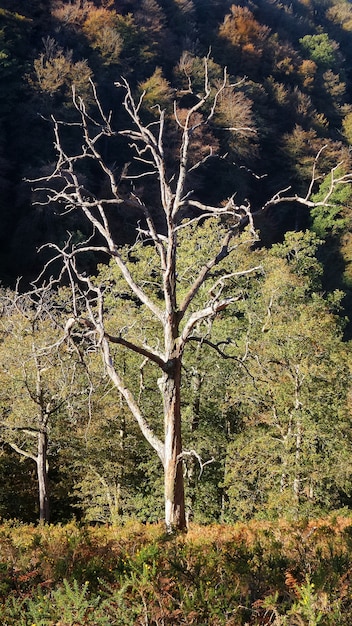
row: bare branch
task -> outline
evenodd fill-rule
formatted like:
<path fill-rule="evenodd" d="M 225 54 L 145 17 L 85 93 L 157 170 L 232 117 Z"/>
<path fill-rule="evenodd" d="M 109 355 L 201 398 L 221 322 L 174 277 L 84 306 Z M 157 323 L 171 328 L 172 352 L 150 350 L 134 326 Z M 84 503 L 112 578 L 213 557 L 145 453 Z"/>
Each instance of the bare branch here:
<path fill-rule="evenodd" d="M 110 341 L 111 343 L 120 345 L 138 354 L 147 358 L 154 363 L 164 370 L 166 366 L 166 362 L 162 355 L 158 352 L 148 346 L 144 345 L 139 346 L 133 342 L 126 339 L 120 336 L 114 336 L 107 332 L 104 332 L 104 337 Z M 86 325 L 87 320 L 83 320 L 80 318 L 80 322 Z"/>
<path fill-rule="evenodd" d="M 19 454 L 23 456 L 32 460 L 37 463 L 37 457 L 34 455 L 30 453 L 29 453 L 18 446 L 13 442 L 8 442 L 8 445 Z"/>
<path fill-rule="evenodd" d="M 203 336 L 189 335 L 187 339 L 187 343 L 192 342 L 196 342 L 202 345 L 207 345 L 219 354 L 223 359 L 240 360 L 236 356 L 226 353 L 222 348 L 222 346 L 228 346 L 233 343 L 231 339 L 227 337 L 227 340 L 215 343 L 210 340 L 206 337 Z"/>
<path fill-rule="evenodd" d="M 110 378 L 125 400 L 131 412 L 138 424 L 144 437 L 157 453 L 162 463 L 164 464 L 164 446 L 162 442 L 155 434 L 142 414 L 140 409 L 131 392 L 126 386 L 122 378 L 114 367 L 113 364 L 113 360 L 110 353 L 109 343 L 107 339 L 104 337 L 101 343 L 104 361 Z"/>
<path fill-rule="evenodd" d="M 200 455 L 194 450 L 193 449 L 191 450 L 184 450 L 179 456 L 178 454 L 177 461 L 179 462 L 183 460 L 191 458 L 195 458 L 198 461 L 200 469 L 198 477 L 199 481 L 201 477 L 205 467 L 210 464 L 216 461 L 214 457 L 212 457 L 208 460 L 206 462 L 202 462 Z"/>
<path fill-rule="evenodd" d="M 308 186 L 307 192 L 305 196 L 299 196 L 298 194 L 290 195 L 284 195 L 291 189 L 291 185 L 275 193 L 262 207 L 261 213 L 270 207 L 287 202 L 295 202 L 303 205 L 309 208 L 313 208 L 321 206 L 329 206 L 329 201 L 336 188 L 344 184 L 352 184 L 352 173 L 343 174 L 339 176 L 335 176 L 336 172 L 340 169 L 343 164 L 343 161 L 340 162 L 330 170 L 329 174 L 331 178 L 329 187 L 324 197 L 321 201 L 314 201 L 310 200 L 314 187 L 320 177 L 316 173 L 318 161 L 322 153 L 327 148 L 325 144 L 316 155 L 313 166 L 311 179 Z"/>
<path fill-rule="evenodd" d="M 222 290 L 226 281 L 232 278 L 236 277 L 236 278 L 247 275 L 257 272 L 263 272 L 263 266 L 259 266 L 255 266 L 245 270 L 234 272 L 221 276 L 212 286 L 208 291 L 211 296 L 215 297 L 219 297 L 219 293 L 215 295 L 215 290 L 220 286 L 220 294 Z"/>
<path fill-rule="evenodd" d="M 225 234 L 217 252 L 213 258 L 203 265 L 199 272 L 197 277 L 194 281 L 179 307 L 179 313 L 180 319 L 182 319 L 192 301 L 205 281 L 213 267 L 219 264 L 222 260 L 228 256 L 231 250 L 230 248 L 230 244 L 237 230 L 237 225 L 230 229 Z"/>
<path fill-rule="evenodd" d="M 243 295 L 225 298 L 219 301 L 215 301 L 208 306 L 202 309 L 196 311 L 191 314 L 184 327 L 180 335 L 179 343 L 181 347 L 186 343 L 191 332 L 196 324 L 203 319 L 210 318 L 214 316 L 235 302 L 241 299 Z"/>
<path fill-rule="evenodd" d="M 39 431 L 40 433 L 40 429 L 36 428 L 32 428 L 27 426 L 18 426 L 10 425 L 5 421 L 0 421 L 0 426 L 10 431 L 17 431 L 28 435 L 37 438 Z"/>

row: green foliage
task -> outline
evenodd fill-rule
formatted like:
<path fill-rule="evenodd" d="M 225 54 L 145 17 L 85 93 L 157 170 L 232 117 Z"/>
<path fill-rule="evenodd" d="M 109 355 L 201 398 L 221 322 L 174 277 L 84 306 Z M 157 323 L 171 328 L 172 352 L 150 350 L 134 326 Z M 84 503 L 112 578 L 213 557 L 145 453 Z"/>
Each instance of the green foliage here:
<path fill-rule="evenodd" d="M 349 185 L 341 185 L 333 191 L 329 198 L 328 203 L 324 206 L 317 206 L 311 210 L 312 225 L 312 229 L 320 237 L 325 239 L 329 236 L 333 236 L 342 232 L 348 223 L 348 211 L 352 202 L 352 192 Z M 313 202 L 318 202 L 325 198 L 331 187 L 332 179 L 332 175 L 336 178 L 345 174 L 345 170 L 341 167 L 331 173 L 327 176 L 321 184 L 317 193 L 312 196 Z"/>
<path fill-rule="evenodd" d="M 144 106 L 149 110 L 153 109 L 153 107 L 159 107 L 162 109 L 170 109 L 170 105 L 172 104 L 172 98 L 173 92 L 168 81 L 164 78 L 161 67 L 157 67 L 151 77 L 139 84 L 139 88 L 142 93 L 145 93 L 143 101 Z"/>
<path fill-rule="evenodd" d="M 45 485 L 45 498 L 47 498 L 47 457 L 58 447 L 67 426 L 75 423 L 85 395 L 84 386 L 85 373 L 75 351 L 59 341 L 60 325 L 59 303 L 56 294 L 47 294 L 45 301 L 25 294 L 21 295 L 15 294 L 8 290 L 0 295 L 2 310 L 0 318 L 0 380 L 1 440 L 6 450 L 11 447 L 20 457 L 35 463 L 38 478 L 39 494 L 41 484 Z M 23 463 L 29 475 L 32 479 L 30 468 Z M 43 510 L 40 502 L 40 515 L 42 520 Z M 11 509 L 3 514 L 9 517 Z M 27 492 L 24 487 L 23 496 Z"/>
<path fill-rule="evenodd" d="M 82 424 L 71 444 L 74 450 L 71 461 L 71 470 L 74 476 L 73 494 L 77 500 L 76 506 L 84 521 L 92 523 L 106 523 L 117 525 L 130 518 L 153 521 L 157 521 L 161 516 L 162 504 L 156 494 L 157 486 L 160 481 L 160 468 L 158 463 L 153 462 L 151 453 L 140 434 L 135 423 L 114 393 L 107 391 L 101 399 L 98 387 L 95 392 L 99 399 L 92 398 L 92 419 Z M 160 484 L 160 494 L 162 489 Z"/>
<path fill-rule="evenodd" d="M 99 596 L 93 600 L 89 600 L 87 597 L 89 582 L 86 582 L 80 587 L 75 579 L 71 585 L 65 578 L 62 587 L 59 587 L 48 596 L 39 587 L 37 598 L 28 600 L 27 605 L 27 611 L 28 615 L 37 626 L 45 626 L 54 620 L 62 621 L 66 624 L 75 624 L 84 625 L 92 614 L 99 601 Z M 108 624 L 100 619 L 98 625 Z"/>
<path fill-rule="evenodd" d="M 319 291 L 321 286 L 321 280 L 323 269 L 317 257 L 317 252 L 322 241 L 318 239 L 317 235 L 309 231 L 303 232 L 288 232 L 285 236 L 284 241 L 280 244 L 273 245 L 269 255 L 286 261 L 285 267 L 291 272 L 303 279 L 301 285 L 303 289 L 303 295 L 307 295 L 312 293 L 312 291 Z M 299 294 L 298 288 L 298 284 L 296 283 L 297 294 Z"/>
<path fill-rule="evenodd" d="M 330 39 L 327 33 L 319 33 L 321 34 L 310 35 L 306 35 L 302 38 L 299 41 L 302 47 L 309 55 L 310 59 L 314 61 L 319 66 L 325 68 L 330 68 L 336 64 L 336 53 L 338 46 L 336 42 Z"/>
<path fill-rule="evenodd" d="M 291 612 L 294 615 L 301 615 L 307 622 L 309 626 L 317 626 L 322 621 L 323 613 L 319 608 L 319 600 L 317 595 L 315 592 L 315 585 L 310 580 L 309 576 L 307 574 L 305 584 L 300 585 L 297 589 L 297 594 L 299 598 L 298 602 L 293 605 Z"/>
<path fill-rule="evenodd" d="M 321 270 L 315 257 L 316 241 L 312 234 L 291 233 L 287 236 L 284 245 L 276 245 L 264 261 L 264 278 L 247 302 L 250 325 L 246 336 L 247 356 L 242 370 L 233 373 L 229 393 L 233 407 L 241 416 L 244 426 L 229 445 L 226 462 L 225 486 L 229 497 L 229 513 L 242 520 L 254 516 L 313 515 L 339 505 L 339 496 L 349 497 L 352 481 L 352 469 L 349 461 L 352 442 L 349 436 L 348 399 L 346 393 L 350 383 L 348 353 L 341 341 L 339 320 L 331 313 L 331 306 L 316 291 Z"/>

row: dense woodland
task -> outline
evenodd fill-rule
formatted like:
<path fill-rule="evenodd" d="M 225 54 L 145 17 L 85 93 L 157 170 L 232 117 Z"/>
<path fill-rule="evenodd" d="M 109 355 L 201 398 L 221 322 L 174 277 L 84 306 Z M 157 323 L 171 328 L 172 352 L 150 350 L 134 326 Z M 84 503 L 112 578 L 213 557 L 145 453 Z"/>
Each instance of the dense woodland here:
<path fill-rule="evenodd" d="M 49 469 L 44 518 L 64 522 L 75 518 L 94 523 L 154 522 L 163 518 L 162 466 L 91 345 L 88 329 L 61 341 L 72 310 L 70 274 L 66 272 L 59 287 L 40 291 L 40 285 L 60 274 L 65 257 L 59 254 L 69 239 L 76 247 L 93 238 L 94 244 L 80 262 L 79 277 L 88 277 L 91 291 L 104 283 L 104 307 L 108 328 L 118 327 L 128 341 L 158 343 L 158 329 L 99 249 L 100 240 L 82 211 L 66 209 L 56 179 L 51 179 L 51 202 L 35 180 L 43 180 L 54 171 L 59 147 L 54 145 L 54 120 L 58 120 L 67 151 L 76 155 L 82 147 L 78 101 L 83 103 L 91 124 L 104 111 L 116 133 L 100 137 L 100 153 L 121 188 L 120 201 L 108 209 L 110 228 L 123 257 L 155 303 L 160 275 L 151 246 L 143 240 L 143 223 L 137 203 L 149 208 L 162 238 L 155 178 L 141 175 L 145 162 L 131 172 L 132 147 L 123 130 L 132 127 L 120 85 L 125 78 L 145 125 L 158 126 L 160 110 L 165 111 L 165 162 L 169 172 L 177 171 L 182 123 L 192 108 L 199 117 L 191 132 L 188 158 L 193 204 L 183 218 L 194 221 L 187 235 L 180 232 L 177 272 L 181 292 L 208 259 L 232 218 L 199 217 L 195 202 L 208 206 L 232 197 L 247 219 L 223 268 L 228 281 L 214 271 L 211 278 L 232 303 L 203 320 L 183 356 L 181 409 L 184 449 L 183 463 L 187 517 L 201 523 L 309 517 L 350 509 L 352 502 L 351 358 L 352 242 L 351 234 L 352 50 L 352 4 L 346 0 L 262 0 L 233 3 L 227 0 L 138 0 L 1 1 L 0 16 L 0 219 L 1 336 L 0 355 L 1 457 L 0 517 L 30 522 L 38 519 L 38 468 L 47 462 Z M 155 433 L 160 432 L 159 390 L 154 367 L 120 340 L 113 347 L 113 357 Z M 80 184 L 89 198 L 106 197 L 106 172 L 91 158 L 79 170 Z M 204 84 L 205 67 L 216 106 L 205 100 L 201 112 L 196 109 Z M 39 432 L 45 439 L 42 456 L 38 451 Z M 173 102 L 177 103 L 178 125 L 174 120 Z"/>

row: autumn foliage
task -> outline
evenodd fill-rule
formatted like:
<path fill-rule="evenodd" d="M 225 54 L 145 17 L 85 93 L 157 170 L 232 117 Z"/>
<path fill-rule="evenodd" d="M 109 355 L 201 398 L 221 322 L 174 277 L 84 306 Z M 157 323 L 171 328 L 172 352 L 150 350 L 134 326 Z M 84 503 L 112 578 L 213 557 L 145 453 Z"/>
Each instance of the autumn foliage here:
<path fill-rule="evenodd" d="M 351 517 L 331 517 L 324 520 L 315 520 L 308 523 L 256 522 L 234 525 L 192 526 L 187 536 L 165 537 L 161 526 L 145 526 L 134 524 L 118 529 L 106 527 L 82 528 L 74 523 L 64 526 L 38 528 L 31 526 L 5 524 L 0 527 L 1 564 L 0 573 L 1 614 L 7 624 L 28 623 L 42 613 L 46 617 L 42 624 L 53 625 L 150 624 L 231 626 L 273 624 L 317 624 L 320 615 L 320 623 L 328 625 L 347 624 L 352 613 L 349 589 L 351 566 Z"/>

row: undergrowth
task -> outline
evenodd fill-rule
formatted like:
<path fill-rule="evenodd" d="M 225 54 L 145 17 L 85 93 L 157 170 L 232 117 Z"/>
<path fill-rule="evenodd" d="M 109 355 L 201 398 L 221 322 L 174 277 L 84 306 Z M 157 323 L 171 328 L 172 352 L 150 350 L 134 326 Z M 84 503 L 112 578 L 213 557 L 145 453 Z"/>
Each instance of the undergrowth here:
<path fill-rule="evenodd" d="M 37 527 L 14 523 L 0 524 L 0 622 L 2 626 L 153 626 L 197 625 L 202 626 L 258 626 L 269 624 L 276 626 L 338 626 L 352 623 L 352 601 L 350 588 L 352 568 L 352 517 L 331 517 L 313 523 L 261 522 L 233 525 L 193 526 L 187 535 L 165 536 L 161 525 L 146 526 L 134 524 L 121 528 L 99 527 L 82 527 L 76 524 Z"/>

